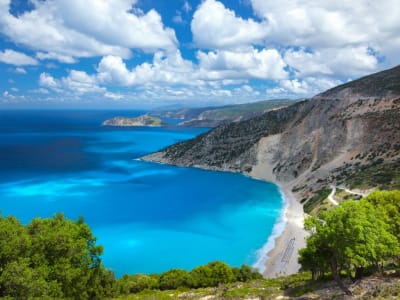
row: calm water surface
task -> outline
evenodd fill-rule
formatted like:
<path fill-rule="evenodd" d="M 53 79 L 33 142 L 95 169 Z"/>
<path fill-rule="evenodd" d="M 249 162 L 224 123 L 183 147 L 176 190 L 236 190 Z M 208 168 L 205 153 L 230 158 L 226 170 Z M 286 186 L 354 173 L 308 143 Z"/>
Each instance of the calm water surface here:
<path fill-rule="evenodd" d="M 190 269 L 213 260 L 223 260 L 231 265 L 252 264 L 257 260 L 257 252 L 267 240 L 281 211 L 282 203 L 278 188 L 272 184 L 255 180 L 236 174 L 213 172 L 141 162 L 135 159 L 171 144 L 194 137 L 206 129 L 180 128 L 149 128 L 141 127 L 127 128 L 101 127 L 102 120 L 118 115 L 135 116 L 143 112 L 133 111 L 0 111 L 0 209 L 3 216 L 14 215 L 26 223 L 35 217 L 48 217 L 60 212 L 73 219 L 83 216 L 104 248 L 103 263 L 119 276 L 125 273 L 143 273 L 162 272 L 172 268 Z"/>

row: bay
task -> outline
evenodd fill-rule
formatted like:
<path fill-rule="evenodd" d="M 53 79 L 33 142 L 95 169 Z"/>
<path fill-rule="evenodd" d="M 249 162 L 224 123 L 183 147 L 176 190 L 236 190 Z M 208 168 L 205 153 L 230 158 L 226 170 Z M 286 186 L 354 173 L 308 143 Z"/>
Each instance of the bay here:
<path fill-rule="evenodd" d="M 194 137 L 208 129 L 169 127 L 154 128 L 142 127 L 121 128 L 100 126 L 103 120 L 119 115 L 134 116 L 144 113 L 140 111 L 0 111 L 0 209 L 3 216 L 14 215 L 26 224 L 34 217 L 49 217 L 61 211 L 69 218 L 76 219 L 82 215 L 104 248 L 103 263 L 119 276 L 125 273 L 159 273 L 172 268 L 190 269 L 201 264 L 216 260 L 222 260 L 233 266 L 252 264 L 257 260 L 258 251 L 267 240 L 282 210 L 282 200 L 277 185 L 248 178 L 239 174 L 207 171 L 142 162 L 137 159 L 171 144 Z"/>

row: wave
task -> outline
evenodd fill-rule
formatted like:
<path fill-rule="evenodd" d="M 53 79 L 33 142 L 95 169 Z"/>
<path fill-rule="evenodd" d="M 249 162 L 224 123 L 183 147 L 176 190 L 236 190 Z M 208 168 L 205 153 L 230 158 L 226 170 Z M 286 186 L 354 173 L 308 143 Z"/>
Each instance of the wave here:
<path fill-rule="evenodd" d="M 283 204 L 280 214 L 278 219 L 274 225 L 272 232 L 267 241 L 262 248 L 258 250 L 256 254 L 257 258 L 256 262 L 251 266 L 263 274 L 265 271 L 266 262 L 270 259 L 269 254 L 272 249 L 274 249 L 277 238 L 281 236 L 283 232 L 287 222 L 286 213 L 289 206 L 289 202 L 283 192 L 279 186 L 279 190 Z"/>

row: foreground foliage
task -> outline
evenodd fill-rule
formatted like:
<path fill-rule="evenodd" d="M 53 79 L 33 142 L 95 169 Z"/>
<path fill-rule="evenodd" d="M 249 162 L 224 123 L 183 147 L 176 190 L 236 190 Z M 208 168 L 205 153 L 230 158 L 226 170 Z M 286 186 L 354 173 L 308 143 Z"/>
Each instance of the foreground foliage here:
<path fill-rule="evenodd" d="M 145 274 L 125 275 L 120 279 L 118 281 L 119 293 L 123 294 L 136 293 L 146 290 L 172 290 L 190 288 L 216 287 L 222 284 L 227 284 L 235 282 L 245 282 L 256 279 L 260 279 L 263 277 L 259 273 L 248 266 L 244 265 L 240 268 L 235 267 L 233 268 L 222 262 L 217 261 L 197 267 L 188 272 L 180 269 L 175 269 L 165 272 L 160 275 L 156 274 L 147 275 Z"/>
<path fill-rule="evenodd" d="M 116 281 L 112 272 L 104 268 L 101 261 L 102 247 L 97 245 L 89 227 L 81 219 L 75 222 L 65 219 L 63 215 L 59 214 L 49 219 L 35 219 L 23 226 L 15 217 L 0 217 L 0 298 L 31 299 L 114 299 L 197 299 L 210 296 L 220 299 L 244 299 L 248 298 L 273 299 L 281 295 L 296 297 L 306 295 L 325 293 L 325 289 L 340 295 L 329 280 L 332 275 L 343 291 L 355 294 L 363 294 L 365 299 L 399 294 L 400 218 L 400 191 L 383 192 L 377 191 L 359 201 L 344 201 L 335 209 L 321 213 L 320 216 L 307 219 L 306 227 L 312 233 L 307 241 L 307 247 L 300 251 L 300 262 L 303 269 L 312 271 L 274 279 L 263 279 L 259 273 L 244 264 L 241 268 L 232 268 L 222 262 L 212 262 L 189 271 L 175 269 L 159 274 L 145 274 L 125 275 Z M 355 280 L 371 274 L 382 274 L 389 271 L 392 277 L 370 277 L 363 281 Z"/>
<path fill-rule="evenodd" d="M 89 228 L 81 219 L 76 222 L 65 219 L 61 213 L 50 219 L 34 219 L 28 225 L 24 226 L 15 217 L 0 217 L 0 297 L 12 297 L 22 299 L 37 297 L 44 298 L 100 299 L 112 295 L 115 280 L 112 272 L 108 271 L 102 266 L 100 258 L 102 247 L 95 245 L 96 241 Z"/>
<path fill-rule="evenodd" d="M 96 240 L 88 226 L 80 219 L 75 222 L 67 219 L 60 213 L 51 218 L 43 219 L 39 218 L 33 219 L 28 225 L 23 225 L 14 217 L 0 217 L 0 298 L 29 299 L 33 298 L 48 299 L 102 299 L 111 298 L 132 293 L 138 293 L 145 290 L 169 290 L 185 288 L 215 287 L 225 283 L 242 282 L 263 278 L 258 272 L 245 265 L 240 268 L 232 268 L 222 262 L 218 261 L 194 268 L 191 272 L 175 269 L 159 274 L 147 275 L 143 274 L 125 275 L 117 281 L 112 272 L 104 268 L 100 257 L 103 251 L 101 246 L 96 245 Z"/>
<path fill-rule="evenodd" d="M 320 216 L 306 219 L 306 228 L 311 234 L 307 240 L 307 247 L 301 250 L 299 260 L 304 270 L 310 270 L 314 276 L 323 275 L 330 272 L 344 292 L 351 293 L 343 283 L 341 276 L 342 271 L 353 279 L 360 279 L 365 273 L 380 271 L 385 263 L 392 262 L 400 255 L 400 191 L 385 192 L 377 191 L 359 201 L 342 201 L 339 206 L 333 210 L 321 212 Z"/>

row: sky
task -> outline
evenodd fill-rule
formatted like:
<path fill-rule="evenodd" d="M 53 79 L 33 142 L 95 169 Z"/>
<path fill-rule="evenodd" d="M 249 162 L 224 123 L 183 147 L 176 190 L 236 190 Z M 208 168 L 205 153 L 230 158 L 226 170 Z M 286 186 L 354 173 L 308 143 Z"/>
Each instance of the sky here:
<path fill-rule="evenodd" d="M 220 105 L 281 98 L 302 98 L 309 97 L 344 82 L 398 65 L 400 57 L 400 6 L 398 0 L 323 0 L 124 0 L 0 0 L 0 108 L 26 107 L 33 108 L 58 107 L 74 108 L 87 107 L 97 108 L 106 107 L 136 108 L 172 106 L 178 104 L 187 106 Z"/>

